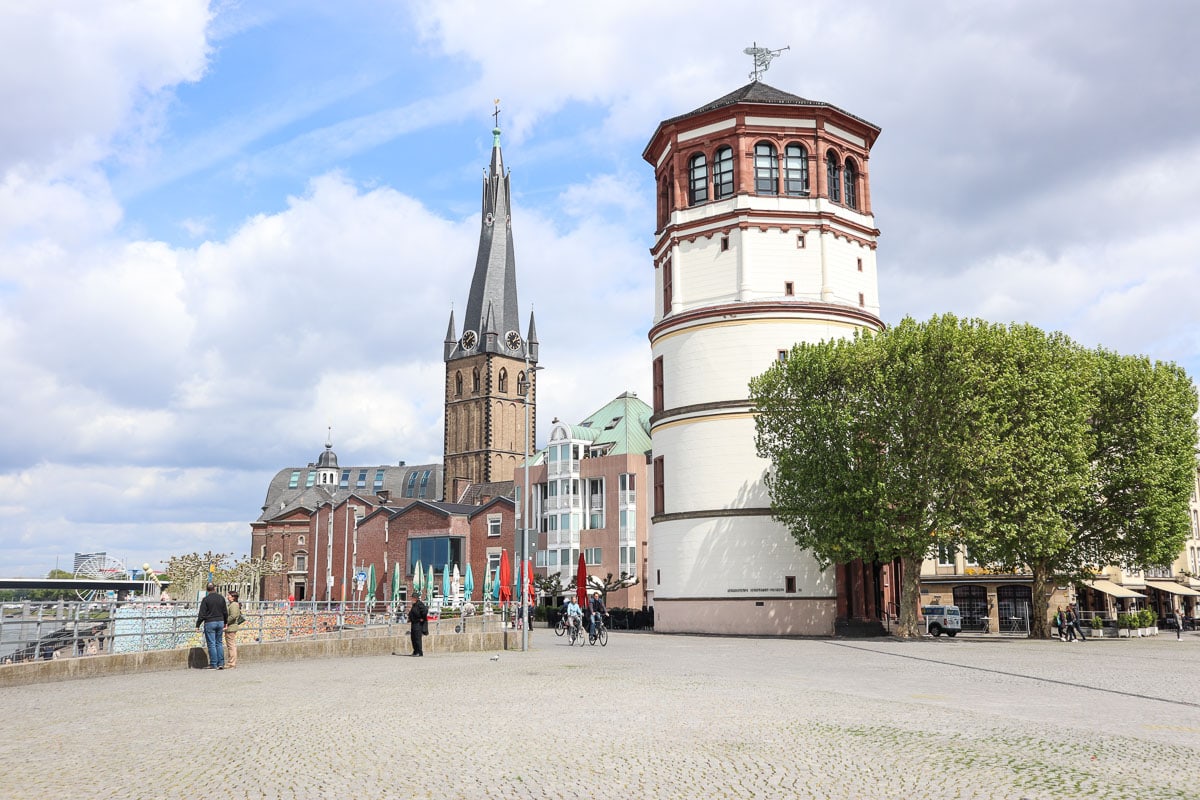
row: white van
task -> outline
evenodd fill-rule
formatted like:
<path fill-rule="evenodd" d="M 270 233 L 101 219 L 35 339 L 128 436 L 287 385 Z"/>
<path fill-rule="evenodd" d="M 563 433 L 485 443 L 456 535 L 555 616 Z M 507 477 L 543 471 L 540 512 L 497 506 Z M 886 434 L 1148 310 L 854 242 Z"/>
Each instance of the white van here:
<path fill-rule="evenodd" d="M 954 637 L 961 630 L 962 624 L 961 614 L 959 608 L 953 605 L 932 605 L 921 607 L 925 631 L 935 637 L 939 637 L 944 633 L 950 637 Z"/>

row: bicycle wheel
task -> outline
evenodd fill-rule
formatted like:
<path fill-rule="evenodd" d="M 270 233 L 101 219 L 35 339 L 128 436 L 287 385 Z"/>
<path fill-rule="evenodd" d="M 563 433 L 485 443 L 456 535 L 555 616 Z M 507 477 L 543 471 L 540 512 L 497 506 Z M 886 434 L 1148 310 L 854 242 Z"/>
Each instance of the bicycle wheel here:
<path fill-rule="evenodd" d="M 566 632 L 566 627 L 561 618 L 555 627 L 555 632 L 556 636 L 563 636 Z"/>
<path fill-rule="evenodd" d="M 598 632 L 598 636 L 600 643 L 602 647 L 607 645 L 608 637 L 608 632 L 607 628 L 600 628 Z"/>
<path fill-rule="evenodd" d="M 587 633 L 581 629 L 577 633 L 577 642 L 581 647 L 586 646 L 587 642 Z"/>
<path fill-rule="evenodd" d="M 589 631 L 588 636 L 588 643 L 594 646 L 597 641 L 597 634 L 593 632 Z"/>

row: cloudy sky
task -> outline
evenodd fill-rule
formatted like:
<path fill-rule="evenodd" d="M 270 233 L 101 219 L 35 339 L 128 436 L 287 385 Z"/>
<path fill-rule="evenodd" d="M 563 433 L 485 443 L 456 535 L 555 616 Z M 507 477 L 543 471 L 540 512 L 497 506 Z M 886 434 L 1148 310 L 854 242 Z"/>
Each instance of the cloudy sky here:
<path fill-rule="evenodd" d="M 652 173 L 639 156 L 658 122 L 697 107 L 748 82 L 750 44 L 788 48 L 763 78 L 776 88 L 837 105 L 882 127 L 870 167 L 885 321 L 948 311 L 1063 330 L 1083 342 L 1175 361 L 1200 376 L 1200 52 L 1200 15 L 1192 3 L 932 2 L 869 4 L 762 0 L 749 14 L 710 0 L 606 3 L 340 0 L 118 2 L 14 0 L 0 10 L 0 428 L 0 575 L 40 575 L 81 551 L 103 550 L 134 565 L 207 548 L 243 554 L 271 474 L 316 459 L 330 425 L 342 464 L 439 461 L 442 447 L 442 343 L 449 311 L 465 305 L 478 234 L 480 176 L 488 161 L 494 97 L 501 100 L 505 155 L 512 177 L 521 315 L 536 310 L 541 348 L 541 433 L 554 416 L 577 421 L 626 389 L 649 397 L 648 329 L 652 311 Z"/>

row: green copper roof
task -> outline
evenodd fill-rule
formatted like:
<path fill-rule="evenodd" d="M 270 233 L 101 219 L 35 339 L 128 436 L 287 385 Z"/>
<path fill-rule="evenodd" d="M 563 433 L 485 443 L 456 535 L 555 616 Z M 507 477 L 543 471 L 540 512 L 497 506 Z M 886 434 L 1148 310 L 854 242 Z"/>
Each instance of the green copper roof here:
<path fill-rule="evenodd" d="M 613 455 L 649 452 L 652 446 L 649 431 L 649 421 L 653 410 L 633 393 L 625 392 L 595 412 L 576 426 L 572 426 L 572 437 L 591 441 L 593 446 L 612 445 L 607 454 Z M 580 428 L 588 435 L 576 435 Z M 591 438 L 592 432 L 596 432 L 595 439 Z"/>

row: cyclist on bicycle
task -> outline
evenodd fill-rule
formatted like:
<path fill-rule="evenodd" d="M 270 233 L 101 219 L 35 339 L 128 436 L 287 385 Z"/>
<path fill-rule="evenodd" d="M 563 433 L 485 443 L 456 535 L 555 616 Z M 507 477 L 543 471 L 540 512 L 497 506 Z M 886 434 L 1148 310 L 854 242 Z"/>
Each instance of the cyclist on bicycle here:
<path fill-rule="evenodd" d="M 603 623 L 603 617 L 606 613 L 606 609 L 599 592 L 594 592 L 589 604 L 591 615 L 590 633 L 593 637 L 597 635 L 598 625 Z"/>
<path fill-rule="evenodd" d="M 581 626 L 582 618 L 582 610 L 576 599 L 573 596 L 568 602 L 566 609 L 566 614 L 568 626 L 574 628 L 577 632 Z"/>

